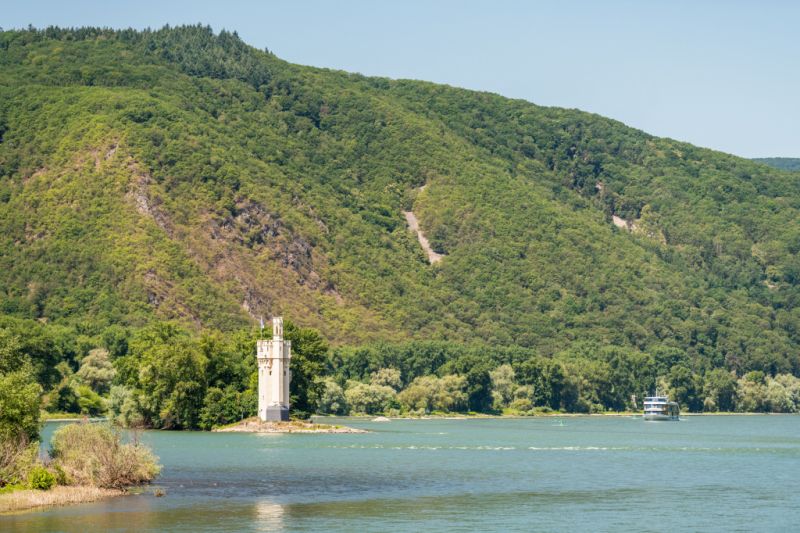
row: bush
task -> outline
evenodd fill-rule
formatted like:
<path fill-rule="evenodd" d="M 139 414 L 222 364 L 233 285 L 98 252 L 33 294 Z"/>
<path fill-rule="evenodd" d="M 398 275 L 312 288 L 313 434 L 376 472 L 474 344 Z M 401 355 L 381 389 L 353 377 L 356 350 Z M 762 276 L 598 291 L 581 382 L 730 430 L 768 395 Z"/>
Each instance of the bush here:
<path fill-rule="evenodd" d="M 41 490 L 48 490 L 54 486 L 56 482 L 56 478 L 52 473 L 42 466 L 37 465 L 29 471 L 28 480 L 28 486 L 30 489 Z"/>
<path fill-rule="evenodd" d="M 77 485 L 88 485 L 105 488 L 119 488 L 151 481 L 160 471 L 157 459 L 149 448 L 137 442 L 123 444 L 119 433 L 106 424 L 79 423 L 63 426 L 54 433 L 51 443 L 51 454 L 55 468 L 60 468 L 70 483 Z"/>
<path fill-rule="evenodd" d="M 36 463 L 39 449 L 38 441 L 30 442 L 26 435 L 22 434 L 11 438 L 0 438 L 0 487 L 19 484 L 25 481 Z"/>

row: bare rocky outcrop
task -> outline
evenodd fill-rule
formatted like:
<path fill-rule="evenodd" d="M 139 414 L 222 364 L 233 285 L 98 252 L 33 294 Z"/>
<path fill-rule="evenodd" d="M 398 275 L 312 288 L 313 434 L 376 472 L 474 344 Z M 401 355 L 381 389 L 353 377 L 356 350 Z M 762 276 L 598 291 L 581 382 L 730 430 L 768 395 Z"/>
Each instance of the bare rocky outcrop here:
<path fill-rule="evenodd" d="M 616 215 L 612 215 L 612 222 L 617 228 L 624 229 L 628 231 L 634 231 L 637 229 L 637 225 L 635 221 L 630 221 Z"/>
<path fill-rule="evenodd" d="M 268 250 L 271 258 L 283 267 L 294 271 L 298 277 L 298 283 L 313 289 L 320 288 L 321 280 L 315 269 L 315 256 L 312 245 L 285 225 L 279 216 L 270 212 L 262 205 L 250 199 L 243 199 L 236 205 L 236 214 L 231 215 L 219 222 L 211 222 L 211 232 L 215 238 L 233 241 L 259 252 Z"/>
<path fill-rule="evenodd" d="M 159 197 L 152 192 L 152 186 L 153 180 L 151 176 L 141 170 L 136 162 L 132 160 L 128 162 L 128 168 L 132 174 L 132 178 L 128 189 L 127 196 L 134 205 L 140 214 L 150 218 L 163 230 L 171 237 L 174 236 L 174 227 L 170 218 L 162 206 L 163 202 Z"/>

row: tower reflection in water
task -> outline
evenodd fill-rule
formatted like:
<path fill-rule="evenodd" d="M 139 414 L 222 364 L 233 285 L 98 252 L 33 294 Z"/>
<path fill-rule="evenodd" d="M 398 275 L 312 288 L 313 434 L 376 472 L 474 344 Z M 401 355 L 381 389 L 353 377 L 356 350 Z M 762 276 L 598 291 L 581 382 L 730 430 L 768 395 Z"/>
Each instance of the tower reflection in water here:
<path fill-rule="evenodd" d="M 264 500 L 256 503 L 254 507 L 257 527 L 258 531 L 279 531 L 283 529 L 284 525 L 284 520 L 285 510 L 283 505 L 268 500 Z"/>

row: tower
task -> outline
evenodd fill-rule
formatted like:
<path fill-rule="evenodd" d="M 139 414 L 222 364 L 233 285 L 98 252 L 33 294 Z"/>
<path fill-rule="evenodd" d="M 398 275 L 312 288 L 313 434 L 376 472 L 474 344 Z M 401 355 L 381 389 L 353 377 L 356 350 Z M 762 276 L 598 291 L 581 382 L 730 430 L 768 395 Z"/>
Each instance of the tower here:
<path fill-rule="evenodd" d="M 263 421 L 289 421 L 289 396 L 291 376 L 290 366 L 291 350 L 291 341 L 283 341 L 283 322 L 282 317 L 275 317 L 272 319 L 273 327 L 272 340 L 259 339 L 257 343 L 258 378 L 258 416 Z"/>

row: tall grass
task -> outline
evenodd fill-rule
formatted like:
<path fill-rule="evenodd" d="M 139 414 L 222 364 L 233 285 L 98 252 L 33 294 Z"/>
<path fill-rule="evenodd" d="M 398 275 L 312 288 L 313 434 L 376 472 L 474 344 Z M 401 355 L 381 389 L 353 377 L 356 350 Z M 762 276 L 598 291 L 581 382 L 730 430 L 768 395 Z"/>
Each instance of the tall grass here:
<path fill-rule="evenodd" d="M 36 507 L 54 505 L 63 505 L 95 501 L 106 497 L 117 496 L 123 494 L 122 490 L 93 487 L 62 487 L 58 486 L 48 491 L 32 490 L 20 490 L 6 494 L 0 494 L 0 512 L 17 511 Z"/>

